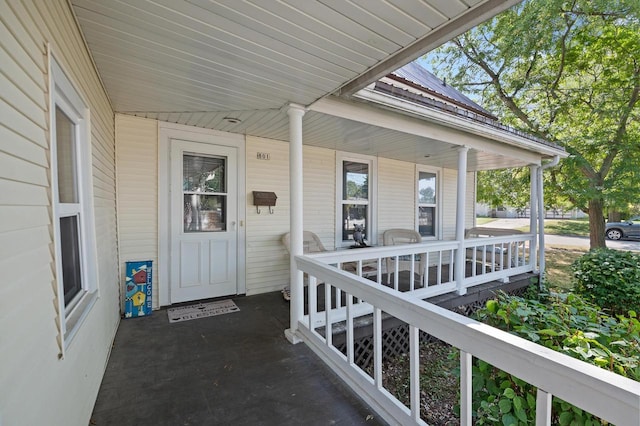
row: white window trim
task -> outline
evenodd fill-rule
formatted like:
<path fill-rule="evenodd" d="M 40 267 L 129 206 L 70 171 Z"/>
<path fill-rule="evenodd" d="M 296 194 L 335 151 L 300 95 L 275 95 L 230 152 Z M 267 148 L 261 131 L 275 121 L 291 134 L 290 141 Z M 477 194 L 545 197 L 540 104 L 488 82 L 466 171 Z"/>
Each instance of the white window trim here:
<path fill-rule="evenodd" d="M 93 191 L 90 113 L 86 103 L 53 55 L 49 51 L 50 123 L 50 162 L 55 259 L 55 269 L 58 310 L 58 318 L 61 341 L 61 359 L 98 297 L 97 252 L 93 203 Z M 58 184 L 56 128 L 56 107 L 60 108 L 76 126 L 75 148 L 76 156 L 75 172 L 77 179 L 78 203 L 68 204 L 59 203 Z M 80 262 L 82 289 L 69 306 L 65 306 L 62 273 L 60 218 L 71 215 L 78 215 L 79 227 Z"/>
<path fill-rule="evenodd" d="M 419 200 L 419 176 L 420 172 L 432 173 L 436 175 L 436 182 L 435 227 L 435 236 L 422 236 L 423 240 L 442 240 L 443 218 L 442 213 L 443 205 L 443 201 L 442 197 L 443 193 L 443 176 L 442 169 L 416 164 L 414 183 L 414 195 L 414 210 L 415 230 L 419 232 L 419 209 L 420 205 Z"/>
<path fill-rule="evenodd" d="M 342 197 L 343 175 L 343 161 L 351 161 L 369 164 L 369 198 L 368 202 L 369 208 L 368 218 L 369 228 L 366 233 L 366 240 L 369 245 L 377 245 L 377 203 L 378 187 L 377 183 L 378 167 L 377 157 L 366 155 L 336 151 L 336 186 L 335 190 L 336 202 L 336 206 L 335 219 L 336 217 L 335 244 L 336 248 L 347 247 L 354 243 L 342 240 L 342 211 L 343 201 Z M 353 200 L 350 204 L 365 204 Z"/>

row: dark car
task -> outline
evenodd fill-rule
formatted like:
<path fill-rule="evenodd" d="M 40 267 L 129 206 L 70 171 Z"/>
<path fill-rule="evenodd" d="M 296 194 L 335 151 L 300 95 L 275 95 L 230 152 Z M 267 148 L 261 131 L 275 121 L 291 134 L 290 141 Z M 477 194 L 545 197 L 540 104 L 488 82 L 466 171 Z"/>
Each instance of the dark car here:
<path fill-rule="evenodd" d="M 623 238 L 640 238 L 640 216 L 636 216 L 631 218 L 626 221 L 618 222 L 610 222 L 606 224 L 605 234 L 608 239 L 615 240 L 619 240 Z"/>

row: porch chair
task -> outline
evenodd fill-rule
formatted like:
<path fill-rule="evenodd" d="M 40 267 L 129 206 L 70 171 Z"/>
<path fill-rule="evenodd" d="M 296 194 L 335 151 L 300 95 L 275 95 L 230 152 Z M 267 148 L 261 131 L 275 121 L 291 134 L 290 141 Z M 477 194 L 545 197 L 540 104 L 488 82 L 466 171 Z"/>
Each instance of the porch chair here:
<path fill-rule="evenodd" d="M 421 243 L 421 236 L 417 231 L 410 229 L 398 229 L 387 229 L 383 234 L 383 243 L 385 246 L 406 244 Z M 420 283 L 423 283 L 424 276 L 427 263 L 427 256 L 424 254 L 415 254 L 414 259 L 417 266 L 414 266 L 414 272 L 419 274 L 420 278 Z M 410 271 L 412 262 L 410 254 L 398 257 L 398 272 L 405 270 Z M 395 271 L 395 257 L 390 257 L 385 259 L 387 278 L 387 284 L 390 284 L 391 271 Z"/>
<path fill-rule="evenodd" d="M 509 267 L 517 266 L 518 262 L 517 254 L 523 243 L 518 243 L 512 242 L 503 247 L 497 246 L 478 246 L 476 249 L 476 262 L 482 262 L 483 250 L 486 255 L 486 262 L 491 264 L 492 258 L 497 270 L 502 270 Z M 465 239 L 474 238 L 505 236 L 522 234 L 522 231 L 511 229 L 507 229 L 484 227 L 473 227 L 465 231 Z M 469 247 L 466 251 L 466 259 L 470 261 L 473 260 L 473 249 Z M 511 252 L 511 259 L 508 255 L 510 246 Z"/>
<path fill-rule="evenodd" d="M 314 233 L 310 231 L 303 231 L 303 253 L 305 254 L 323 252 L 327 251 L 321 241 L 319 237 Z M 290 233 L 287 233 L 282 236 L 281 240 L 288 254 L 290 254 Z M 286 286 L 282 291 L 285 300 L 290 300 L 290 287 Z M 306 282 L 306 275 L 305 280 Z"/>

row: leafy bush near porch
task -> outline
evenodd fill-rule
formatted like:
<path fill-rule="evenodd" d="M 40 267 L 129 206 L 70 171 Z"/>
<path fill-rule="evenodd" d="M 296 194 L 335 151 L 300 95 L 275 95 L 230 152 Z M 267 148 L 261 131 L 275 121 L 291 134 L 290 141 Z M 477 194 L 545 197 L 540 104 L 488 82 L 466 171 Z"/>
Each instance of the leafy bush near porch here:
<path fill-rule="evenodd" d="M 567 294 L 554 297 L 548 296 L 541 300 L 527 300 L 519 297 L 500 295 L 497 299 L 487 302 L 486 308 L 477 312 L 479 320 L 557 351 L 610 370 L 640 382 L 640 323 L 634 311 L 628 316 L 615 318 L 602 313 L 601 309 L 575 294 Z M 476 415 L 475 424 L 527 425 L 535 423 L 536 390 L 533 386 L 478 359 L 473 366 L 473 402 Z M 553 404 L 553 423 L 563 425 L 598 425 L 600 421 L 588 413 L 554 397 Z"/>
<path fill-rule="evenodd" d="M 586 299 L 608 310 L 614 314 L 625 314 L 631 310 L 637 310 L 640 305 L 640 255 L 627 251 L 627 252 L 609 249 L 597 249 L 589 252 L 577 259 L 572 266 L 575 282 L 574 291 L 580 294 Z"/>

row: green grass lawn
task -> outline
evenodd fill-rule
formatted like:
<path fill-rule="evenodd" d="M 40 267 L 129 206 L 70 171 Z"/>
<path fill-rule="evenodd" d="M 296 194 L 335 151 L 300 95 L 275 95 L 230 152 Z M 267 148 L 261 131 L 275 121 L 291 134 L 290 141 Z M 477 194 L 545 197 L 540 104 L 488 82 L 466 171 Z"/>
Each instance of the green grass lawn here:
<path fill-rule="evenodd" d="M 564 236 L 574 236 L 589 237 L 589 224 L 587 219 L 583 220 L 578 220 L 564 219 L 560 220 L 556 219 L 545 219 L 545 234 L 559 235 Z M 523 232 L 529 232 L 529 226 L 523 226 L 525 227 L 514 228 Z M 496 219 L 488 219 L 492 221 Z"/>
<path fill-rule="evenodd" d="M 561 220 L 551 219 L 545 219 L 545 234 L 561 235 L 568 236 L 589 236 L 589 224 L 588 219 L 572 220 L 565 219 Z"/>
<path fill-rule="evenodd" d="M 480 226 L 487 224 L 496 220 L 495 218 L 481 217 L 476 217 L 476 223 L 479 227 Z"/>
<path fill-rule="evenodd" d="M 581 250 L 574 247 L 569 248 L 547 247 L 545 250 L 546 285 L 550 288 L 556 288 L 562 290 L 570 290 L 573 284 L 572 279 L 571 265 L 574 261 L 587 252 L 587 249 Z"/>

